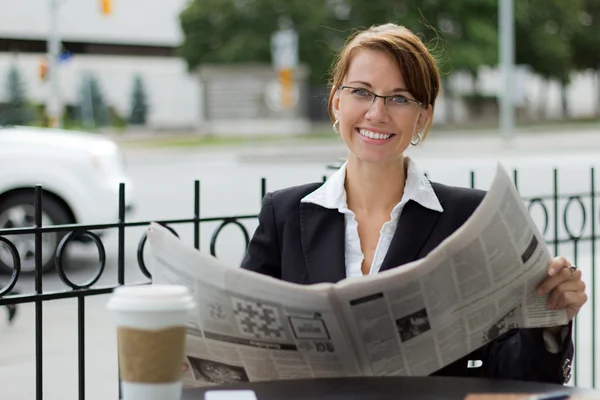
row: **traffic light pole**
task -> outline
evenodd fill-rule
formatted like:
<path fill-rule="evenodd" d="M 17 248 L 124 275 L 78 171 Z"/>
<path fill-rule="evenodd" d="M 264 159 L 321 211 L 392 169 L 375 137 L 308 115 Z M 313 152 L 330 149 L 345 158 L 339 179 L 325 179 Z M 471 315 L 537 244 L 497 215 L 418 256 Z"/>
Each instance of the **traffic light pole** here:
<path fill-rule="evenodd" d="M 49 88 L 47 96 L 46 109 L 46 113 L 48 117 L 48 122 L 50 127 L 61 128 L 61 111 L 62 109 L 60 99 L 58 76 L 58 59 L 60 52 L 60 39 L 58 29 L 58 10 L 62 0 L 49 0 L 50 4 L 50 30 L 47 43 L 48 63 L 48 68 Z"/>

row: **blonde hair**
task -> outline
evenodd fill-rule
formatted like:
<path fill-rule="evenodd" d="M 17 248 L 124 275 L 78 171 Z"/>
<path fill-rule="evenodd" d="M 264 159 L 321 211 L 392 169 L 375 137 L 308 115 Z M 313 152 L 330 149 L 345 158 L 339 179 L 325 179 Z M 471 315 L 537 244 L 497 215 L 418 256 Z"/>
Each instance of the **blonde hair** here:
<path fill-rule="evenodd" d="M 431 112 L 426 126 L 423 132 L 423 139 L 427 135 L 432 125 L 435 102 L 440 90 L 440 75 L 434 58 L 420 38 L 407 28 L 391 23 L 378 25 L 351 35 L 334 60 L 330 82 L 331 86 L 328 102 L 328 110 L 331 121 L 335 121 L 332 106 L 334 96 L 339 87 L 346 76 L 353 58 L 357 51 L 361 49 L 369 49 L 382 51 L 392 56 L 397 62 L 408 90 L 415 99 L 427 106 L 431 106 Z"/>

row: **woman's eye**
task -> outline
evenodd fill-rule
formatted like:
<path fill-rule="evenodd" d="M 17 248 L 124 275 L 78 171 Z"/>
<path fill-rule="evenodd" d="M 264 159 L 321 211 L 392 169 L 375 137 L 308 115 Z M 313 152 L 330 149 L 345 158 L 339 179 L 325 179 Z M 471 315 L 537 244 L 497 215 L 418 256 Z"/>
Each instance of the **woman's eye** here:
<path fill-rule="evenodd" d="M 406 97 L 402 96 L 394 96 L 389 99 L 394 103 L 401 104 L 407 103 L 408 101 L 408 99 Z"/>
<path fill-rule="evenodd" d="M 352 94 L 363 97 L 369 96 L 369 92 L 363 89 L 354 89 L 352 92 Z"/>

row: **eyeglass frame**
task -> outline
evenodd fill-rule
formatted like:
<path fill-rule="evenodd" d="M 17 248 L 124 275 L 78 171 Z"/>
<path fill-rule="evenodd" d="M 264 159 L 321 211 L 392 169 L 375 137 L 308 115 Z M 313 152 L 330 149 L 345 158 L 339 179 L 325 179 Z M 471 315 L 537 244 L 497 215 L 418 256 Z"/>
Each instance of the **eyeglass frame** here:
<path fill-rule="evenodd" d="M 382 98 L 385 106 L 387 105 L 387 98 L 401 97 L 405 98 L 407 101 L 412 102 L 420 106 L 422 106 L 424 103 L 414 99 L 412 99 L 402 95 L 391 95 L 385 96 L 379 95 L 367 89 L 363 88 L 344 85 L 339 85 L 338 88 L 340 90 L 346 89 L 362 90 L 372 95 L 373 97 L 371 104 L 375 104 L 374 103 L 377 98 Z"/>

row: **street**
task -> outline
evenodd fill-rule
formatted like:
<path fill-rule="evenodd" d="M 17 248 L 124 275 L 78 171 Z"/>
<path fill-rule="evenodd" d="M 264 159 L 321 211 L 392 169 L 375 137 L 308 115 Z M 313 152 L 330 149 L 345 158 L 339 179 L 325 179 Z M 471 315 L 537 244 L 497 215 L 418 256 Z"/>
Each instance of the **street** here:
<path fill-rule="evenodd" d="M 128 220 L 137 221 L 192 218 L 194 210 L 194 179 L 201 180 L 201 217 L 208 217 L 256 214 L 260 206 L 260 178 L 267 178 L 267 191 L 318 180 L 334 172 L 325 166 L 344 153 L 341 143 L 313 144 L 319 151 L 292 145 L 284 149 L 234 149 L 149 151 L 133 150 L 127 152 L 127 167 L 132 179 L 137 208 Z M 562 153 L 576 138 L 555 134 L 553 143 L 545 141 L 539 152 L 523 151 L 526 141 L 519 142 L 522 146 L 498 150 L 484 141 L 466 137 L 451 139 L 434 139 L 421 149 L 411 149 L 410 154 L 432 180 L 455 185 L 469 186 L 469 170 L 476 169 L 476 186 L 483 189 L 489 187 L 498 159 L 509 169 L 519 168 L 518 187 L 524 197 L 552 194 L 552 167 L 560 168 L 559 185 L 561 193 L 590 193 L 589 167 L 599 165 L 600 149 L 583 140 L 578 148 L 568 148 L 568 154 Z M 76 399 L 77 393 L 77 300 L 52 301 L 44 303 L 44 398 L 48 400 Z M 0 318 L 0 386 L 3 398 L 30 400 L 35 397 L 34 304 L 20 305 L 20 315 L 13 326 L 5 326 L 4 318 Z M 105 309 L 106 295 L 86 297 L 86 391 L 88 400 L 103 400 L 116 397 L 117 371 L 114 327 Z M 74 282 L 82 283 L 93 277 L 98 259 L 94 247 L 77 245 L 69 253 L 67 273 Z M 237 265 L 244 253 L 243 234 L 234 226 L 229 226 L 220 234 L 216 249 L 217 256 L 228 264 Z M 127 283 L 145 280 L 137 265 L 137 249 L 144 227 L 127 229 L 125 266 Z M 107 261 L 106 268 L 97 286 L 115 285 L 117 281 L 117 236 L 114 230 L 105 239 Z M 590 335 L 591 307 L 589 303 L 580 315 L 578 354 L 583 367 L 590 359 Z M 578 251 L 578 264 L 588 283 L 588 296 L 593 286 L 589 280 L 591 250 L 588 242 L 582 242 Z M 67 290 L 54 271 L 44 276 L 44 292 Z M 208 251 L 212 234 L 218 223 L 204 223 L 201 228 L 201 251 Z M 567 217 L 572 231 L 578 231 L 583 214 L 573 205 Z M 184 241 L 193 244 L 193 237 L 191 225 L 172 226 Z M 33 292 L 34 276 L 22 276 L 17 286 L 22 293 Z M 572 244 L 560 247 L 560 254 L 572 259 L 574 255 Z M 589 386 L 588 368 L 582 367 L 580 385 Z M 255 219 L 243 222 L 251 236 L 256 225 Z M 536 222 L 541 221 L 542 214 L 538 210 L 533 212 Z M 590 230 L 589 210 L 585 230 Z M 284 157 L 287 151 L 296 157 Z M 565 234 L 562 225 L 558 231 Z"/>

